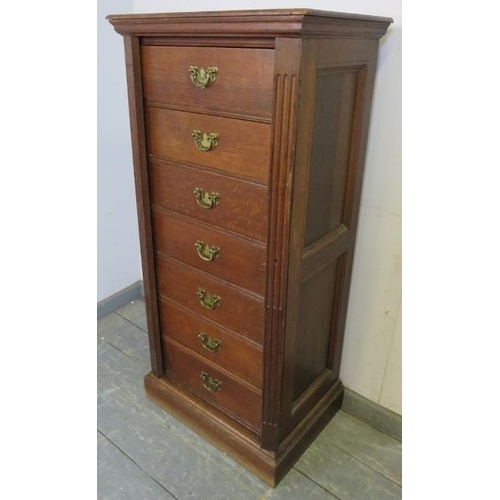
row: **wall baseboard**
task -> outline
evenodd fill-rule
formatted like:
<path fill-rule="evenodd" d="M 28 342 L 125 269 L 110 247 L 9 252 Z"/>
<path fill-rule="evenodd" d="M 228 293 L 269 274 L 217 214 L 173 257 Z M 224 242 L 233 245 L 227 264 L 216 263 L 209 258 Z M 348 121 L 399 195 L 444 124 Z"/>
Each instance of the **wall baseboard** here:
<path fill-rule="evenodd" d="M 399 415 L 366 398 L 345 387 L 345 391 L 342 409 L 346 412 L 367 423 L 373 427 L 401 441 L 402 441 L 402 416 Z"/>
<path fill-rule="evenodd" d="M 125 305 L 131 301 L 143 296 L 144 294 L 144 289 L 143 282 L 140 280 L 121 290 L 109 297 L 97 303 L 97 320 L 108 314 Z"/>

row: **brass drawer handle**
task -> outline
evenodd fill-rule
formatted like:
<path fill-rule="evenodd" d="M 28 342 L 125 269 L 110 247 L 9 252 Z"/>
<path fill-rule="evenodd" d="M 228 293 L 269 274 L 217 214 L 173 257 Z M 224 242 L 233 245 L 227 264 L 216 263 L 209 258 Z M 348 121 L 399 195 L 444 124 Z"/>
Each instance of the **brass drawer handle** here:
<path fill-rule="evenodd" d="M 220 199 L 220 194 L 216 192 L 209 193 L 203 190 L 202 188 L 196 187 L 194 191 L 195 198 L 199 206 L 205 209 L 209 209 L 214 208 L 219 203 Z"/>
<path fill-rule="evenodd" d="M 207 372 L 202 371 L 200 375 L 200 377 L 203 382 L 204 387 L 208 390 L 212 392 L 215 392 L 221 389 L 222 383 L 220 380 L 212 378 Z"/>
<path fill-rule="evenodd" d="M 188 69 L 191 79 L 194 85 L 200 89 L 204 89 L 212 85 L 216 81 L 217 71 L 217 67 L 213 66 L 209 66 L 207 69 L 201 68 L 197 66 L 191 65 Z"/>
<path fill-rule="evenodd" d="M 219 257 L 220 253 L 220 248 L 216 246 L 209 247 L 209 246 L 205 244 L 202 240 L 197 240 L 194 245 L 197 253 L 200 258 L 205 261 L 210 261 L 214 260 Z"/>
<path fill-rule="evenodd" d="M 204 332 L 200 332 L 198 336 L 203 347 L 204 348 L 209 351 L 213 353 L 219 350 L 221 346 L 222 342 L 221 341 L 217 339 L 213 339 L 205 333 Z"/>
<path fill-rule="evenodd" d="M 207 309 L 211 310 L 215 309 L 220 306 L 221 300 L 220 296 L 215 295 L 211 295 L 200 287 L 197 291 L 197 295 L 200 300 L 201 305 Z"/>
<path fill-rule="evenodd" d="M 196 147 L 200 150 L 206 152 L 210 151 L 218 145 L 219 135 L 218 133 L 212 132 L 208 134 L 204 132 L 203 133 L 199 130 L 194 130 L 191 134 L 194 140 Z"/>

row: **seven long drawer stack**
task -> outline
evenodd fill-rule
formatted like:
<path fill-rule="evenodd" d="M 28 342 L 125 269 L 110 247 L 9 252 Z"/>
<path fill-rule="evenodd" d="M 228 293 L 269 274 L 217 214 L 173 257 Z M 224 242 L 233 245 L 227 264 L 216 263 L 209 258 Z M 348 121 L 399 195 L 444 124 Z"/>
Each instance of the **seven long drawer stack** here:
<path fill-rule="evenodd" d="M 167 374 L 188 387 L 208 402 L 259 434 L 262 408 L 262 350 L 265 315 L 264 301 L 266 278 L 266 244 L 268 229 L 268 194 L 274 62 L 274 51 L 269 49 L 239 50 L 226 48 L 167 47 L 143 46 L 141 51 L 154 240 L 155 262 L 162 341 Z"/>

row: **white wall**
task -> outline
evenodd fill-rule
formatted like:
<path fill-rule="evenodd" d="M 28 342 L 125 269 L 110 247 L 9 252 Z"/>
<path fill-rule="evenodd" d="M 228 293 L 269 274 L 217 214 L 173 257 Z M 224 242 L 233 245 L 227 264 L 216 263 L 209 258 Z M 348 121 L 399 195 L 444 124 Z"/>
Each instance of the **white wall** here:
<path fill-rule="evenodd" d="M 101 300 L 137 281 L 142 279 L 134 188 L 125 73 L 123 38 L 115 32 L 105 17 L 109 14 L 132 12 L 133 0 L 107 0 L 97 2 L 98 52 L 98 135 L 97 141 L 98 191 L 98 244 L 97 253 L 98 267 L 97 300 Z"/>
<path fill-rule="evenodd" d="M 398 413 L 402 413 L 401 390 L 401 119 L 401 5 L 399 0 L 367 0 L 307 1 L 278 0 L 271 3 L 265 0 L 232 0 L 206 2 L 199 0 L 187 0 L 183 2 L 163 0 L 133 0 L 133 12 L 156 12 L 303 7 L 392 17 L 395 22 L 381 42 L 368 147 L 352 285 L 341 371 L 341 377 L 345 385 L 360 394 Z M 106 249 L 120 249 L 115 254 L 105 253 L 107 291 L 119 288 L 119 281 L 124 286 L 137 279 L 138 252 L 135 215 L 131 214 L 134 197 L 132 193 L 130 158 L 125 158 L 125 149 L 122 157 L 107 161 L 115 167 L 107 170 L 106 184 L 100 188 L 108 195 L 114 195 L 100 211 L 107 218 L 102 230 L 110 231 L 114 223 L 116 234 L 107 234 Z M 128 123 L 120 108 L 121 126 L 111 137 L 128 147 Z M 123 74 L 123 51 L 120 47 L 109 62 L 119 74 Z M 122 100 L 123 81 L 112 97 Z M 111 188 L 115 174 L 120 191 L 119 195 Z M 112 11 L 111 5 L 120 2 L 102 2 L 108 11 Z M 116 215 L 117 209 L 122 209 L 121 220 Z M 130 243 L 127 249 L 120 243 L 125 240 Z M 120 281 L 118 271 L 122 268 L 124 275 Z M 116 143 L 108 145 L 116 151 Z M 113 207 L 114 215 L 107 213 Z M 106 47 L 106 57 L 111 55 Z M 108 35 L 113 32 L 108 28 Z"/>

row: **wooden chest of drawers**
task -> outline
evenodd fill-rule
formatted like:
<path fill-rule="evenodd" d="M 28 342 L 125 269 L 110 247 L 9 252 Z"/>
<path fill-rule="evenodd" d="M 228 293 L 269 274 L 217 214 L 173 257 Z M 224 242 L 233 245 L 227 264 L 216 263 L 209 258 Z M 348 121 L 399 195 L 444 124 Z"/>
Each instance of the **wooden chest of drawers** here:
<path fill-rule="evenodd" d="M 277 483 L 341 406 L 343 393 L 339 370 L 358 215 L 366 143 L 379 38 L 385 33 L 391 19 L 296 9 L 290 10 L 108 16 L 118 33 L 124 34 L 136 186 L 152 369 L 144 381 L 149 396 L 272 485 Z"/>

